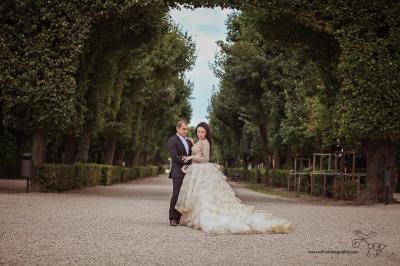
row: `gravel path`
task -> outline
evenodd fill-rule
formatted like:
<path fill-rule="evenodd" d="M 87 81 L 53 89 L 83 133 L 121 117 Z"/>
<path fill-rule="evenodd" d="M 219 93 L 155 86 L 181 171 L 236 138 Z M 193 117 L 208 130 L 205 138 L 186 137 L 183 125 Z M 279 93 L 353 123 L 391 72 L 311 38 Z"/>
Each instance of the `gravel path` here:
<path fill-rule="evenodd" d="M 278 216 L 289 219 L 293 223 L 294 231 L 288 234 L 226 235 L 211 236 L 199 231 L 182 226 L 172 227 L 168 225 L 168 210 L 172 187 L 171 180 L 164 175 L 157 176 L 105 187 L 101 186 L 93 187 L 61 193 L 22 193 L 25 185 L 24 181 L 0 180 L 0 264 L 13 265 L 60 265 L 64 264 L 91 265 L 400 265 L 400 204 L 387 205 L 356 206 L 322 202 L 310 202 L 261 194 L 247 189 L 240 184 L 232 184 L 238 197 L 248 204 L 254 205 L 259 209 L 266 209 Z M 365 233 L 374 231 L 378 234 L 368 241 L 387 245 L 378 257 L 367 257 L 368 248 L 365 244 L 358 248 L 352 248 L 353 230 L 360 230 Z"/>

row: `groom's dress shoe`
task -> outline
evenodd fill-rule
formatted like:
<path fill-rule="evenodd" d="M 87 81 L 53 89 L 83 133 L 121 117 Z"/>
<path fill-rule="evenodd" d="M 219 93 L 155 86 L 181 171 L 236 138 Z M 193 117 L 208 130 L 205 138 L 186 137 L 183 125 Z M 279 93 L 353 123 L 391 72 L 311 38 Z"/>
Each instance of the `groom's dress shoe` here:
<path fill-rule="evenodd" d="M 178 224 L 178 223 L 175 219 L 171 219 L 173 220 L 170 220 L 170 225 L 173 226 L 177 226 Z"/>

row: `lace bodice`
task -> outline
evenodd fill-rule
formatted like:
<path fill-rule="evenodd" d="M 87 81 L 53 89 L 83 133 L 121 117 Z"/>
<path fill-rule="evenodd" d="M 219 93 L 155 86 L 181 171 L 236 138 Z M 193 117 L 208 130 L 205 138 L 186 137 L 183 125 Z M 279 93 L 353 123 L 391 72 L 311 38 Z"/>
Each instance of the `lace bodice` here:
<path fill-rule="evenodd" d="M 192 154 L 189 158 L 197 162 L 204 163 L 209 162 L 210 154 L 210 145 L 207 139 L 203 139 L 205 140 L 200 140 L 193 145 L 192 148 Z"/>

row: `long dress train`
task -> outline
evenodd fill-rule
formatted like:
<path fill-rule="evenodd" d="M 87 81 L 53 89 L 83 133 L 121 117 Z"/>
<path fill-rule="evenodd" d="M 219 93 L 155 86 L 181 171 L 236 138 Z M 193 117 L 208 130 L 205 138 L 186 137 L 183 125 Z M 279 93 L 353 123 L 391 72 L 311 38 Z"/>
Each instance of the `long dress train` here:
<path fill-rule="evenodd" d="M 225 176 L 220 170 L 218 165 L 208 162 L 209 158 L 209 144 L 207 140 L 199 140 L 192 148 L 192 156 L 189 158 L 200 163 L 194 163 L 187 167 L 185 171 L 186 172 L 175 207 L 182 215 L 180 224 L 204 231 L 204 232 L 214 234 L 228 234 L 273 233 L 287 233 L 292 229 L 292 225 L 288 220 L 274 216 L 269 212 L 261 210 L 256 210 L 254 206 L 243 204 L 240 199 L 236 197 L 234 191 L 226 180 Z"/>

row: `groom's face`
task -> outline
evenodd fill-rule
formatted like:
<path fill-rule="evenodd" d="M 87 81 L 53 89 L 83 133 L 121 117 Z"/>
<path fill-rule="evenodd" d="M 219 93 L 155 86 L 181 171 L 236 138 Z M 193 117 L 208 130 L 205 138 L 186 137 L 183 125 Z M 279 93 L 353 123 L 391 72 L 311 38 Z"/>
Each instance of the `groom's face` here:
<path fill-rule="evenodd" d="M 179 135 L 180 134 L 182 136 L 186 137 L 188 133 L 189 128 L 187 124 L 181 124 L 181 126 L 176 128 L 176 129 Z"/>

